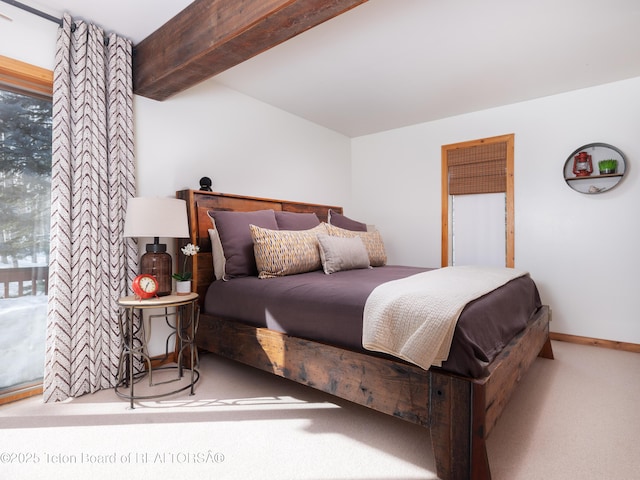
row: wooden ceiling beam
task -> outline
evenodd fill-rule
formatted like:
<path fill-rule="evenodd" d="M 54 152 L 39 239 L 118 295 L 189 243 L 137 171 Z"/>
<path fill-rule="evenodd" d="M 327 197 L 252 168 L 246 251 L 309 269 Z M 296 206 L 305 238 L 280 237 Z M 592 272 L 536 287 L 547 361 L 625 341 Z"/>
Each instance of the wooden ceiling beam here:
<path fill-rule="evenodd" d="M 277 45 L 309 29 L 366 2 L 368 0 L 196 0 L 177 15 L 134 47 L 133 66 L 134 93 L 157 100 L 163 100 Z"/>

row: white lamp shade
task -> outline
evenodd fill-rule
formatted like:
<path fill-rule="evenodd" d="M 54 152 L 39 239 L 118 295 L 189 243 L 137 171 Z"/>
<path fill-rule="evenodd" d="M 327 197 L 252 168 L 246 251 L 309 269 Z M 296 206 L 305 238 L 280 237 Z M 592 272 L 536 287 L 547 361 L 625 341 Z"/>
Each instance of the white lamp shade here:
<path fill-rule="evenodd" d="M 124 230 L 124 237 L 154 237 L 189 238 L 189 232 L 186 205 L 185 200 L 180 199 L 156 197 L 136 197 L 128 200 Z"/>

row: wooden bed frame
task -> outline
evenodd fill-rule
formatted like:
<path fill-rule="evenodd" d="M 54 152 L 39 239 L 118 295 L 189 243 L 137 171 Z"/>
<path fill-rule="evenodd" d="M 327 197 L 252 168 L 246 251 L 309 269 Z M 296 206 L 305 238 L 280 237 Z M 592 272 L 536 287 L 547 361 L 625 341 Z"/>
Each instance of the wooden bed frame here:
<path fill-rule="evenodd" d="M 538 356 L 553 358 L 548 329 L 550 309 L 543 305 L 525 329 L 512 340 L 489 366 L 489 375 L 480 379 L 462 377 L 434 368 L 427 370 L 407 363 L 369 355 L 286 335 L 267 329 L 253 327 L 202 313 L 197 338 L 199 348 L 263 370 L 382 412 L 429 428 L 438 476 L 444 480 L 491 479 L 486 447 L 486 440 L 506 405 L 519 380 Z M 199 293 L 202 303 L 208 286 L 213 280 L 211 245 L 208 234 L 211 222 L 206 212 L 212 209 L 238 211 L 269 209 L 297 212 L 315 212 L 321 220 L 326 221 L 328 209 L 342 213 L 342 208 L 338 207 L 191 190 L 182 190 L 175 195 L 187 201 L 191 239 L 179 241 L 179 246 L 188 242 L 200 245 L 200 253 L 193 258 L 193 290 Z"/>

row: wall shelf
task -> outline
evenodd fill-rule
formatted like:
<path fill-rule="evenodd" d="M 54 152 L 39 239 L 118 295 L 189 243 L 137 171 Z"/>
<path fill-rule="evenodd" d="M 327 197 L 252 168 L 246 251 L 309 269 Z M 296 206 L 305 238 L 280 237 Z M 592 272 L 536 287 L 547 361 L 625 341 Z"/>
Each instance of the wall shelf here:
<path fill-rule="evenodd" d="M 626 173 L 628 168 L 625 156 L 619 149 L 611 145 L 604 143 L 592 143 L 582 146 L 571 153 L 564 164 L 563 173 L 565 181 L 570 188 L 580 193 L 589 194 L 603 193 L 612 189 L 619 184 Z M 591 174 L 582 176 L 574 174 L 574 168 L 576 160 L 576 156 L 584 152 L 588 155 L 592 170 Z M 615 173 L 603 174 L 598 174 L 598 162 L 608 159 L 612 159 L 617 160 L 617 168 Z"/>
<path fill-rule="evenodd" d="M 623 174 L 606 174 L 604 175 L 593 175 L 585 177 L 565 177 L 566 182 L 567 181 L 579 181 L 593 179 L 603 178 L 622 177 L 625 175 Z"/>

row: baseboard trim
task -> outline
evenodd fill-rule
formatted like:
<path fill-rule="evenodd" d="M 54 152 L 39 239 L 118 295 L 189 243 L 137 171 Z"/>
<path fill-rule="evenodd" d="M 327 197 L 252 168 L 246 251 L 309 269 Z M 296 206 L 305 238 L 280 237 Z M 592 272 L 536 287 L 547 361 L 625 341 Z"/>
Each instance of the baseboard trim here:
<path fill-rule="evenodd" d="M 550 338 L 554 340 L 577 344 L 594 346 L 612 349 L 632 352 L 636 353 L 640 353 L 640 344 L 631 343 L 607 340 L 593 338 L 559 333 L 550 332 Z"/>

